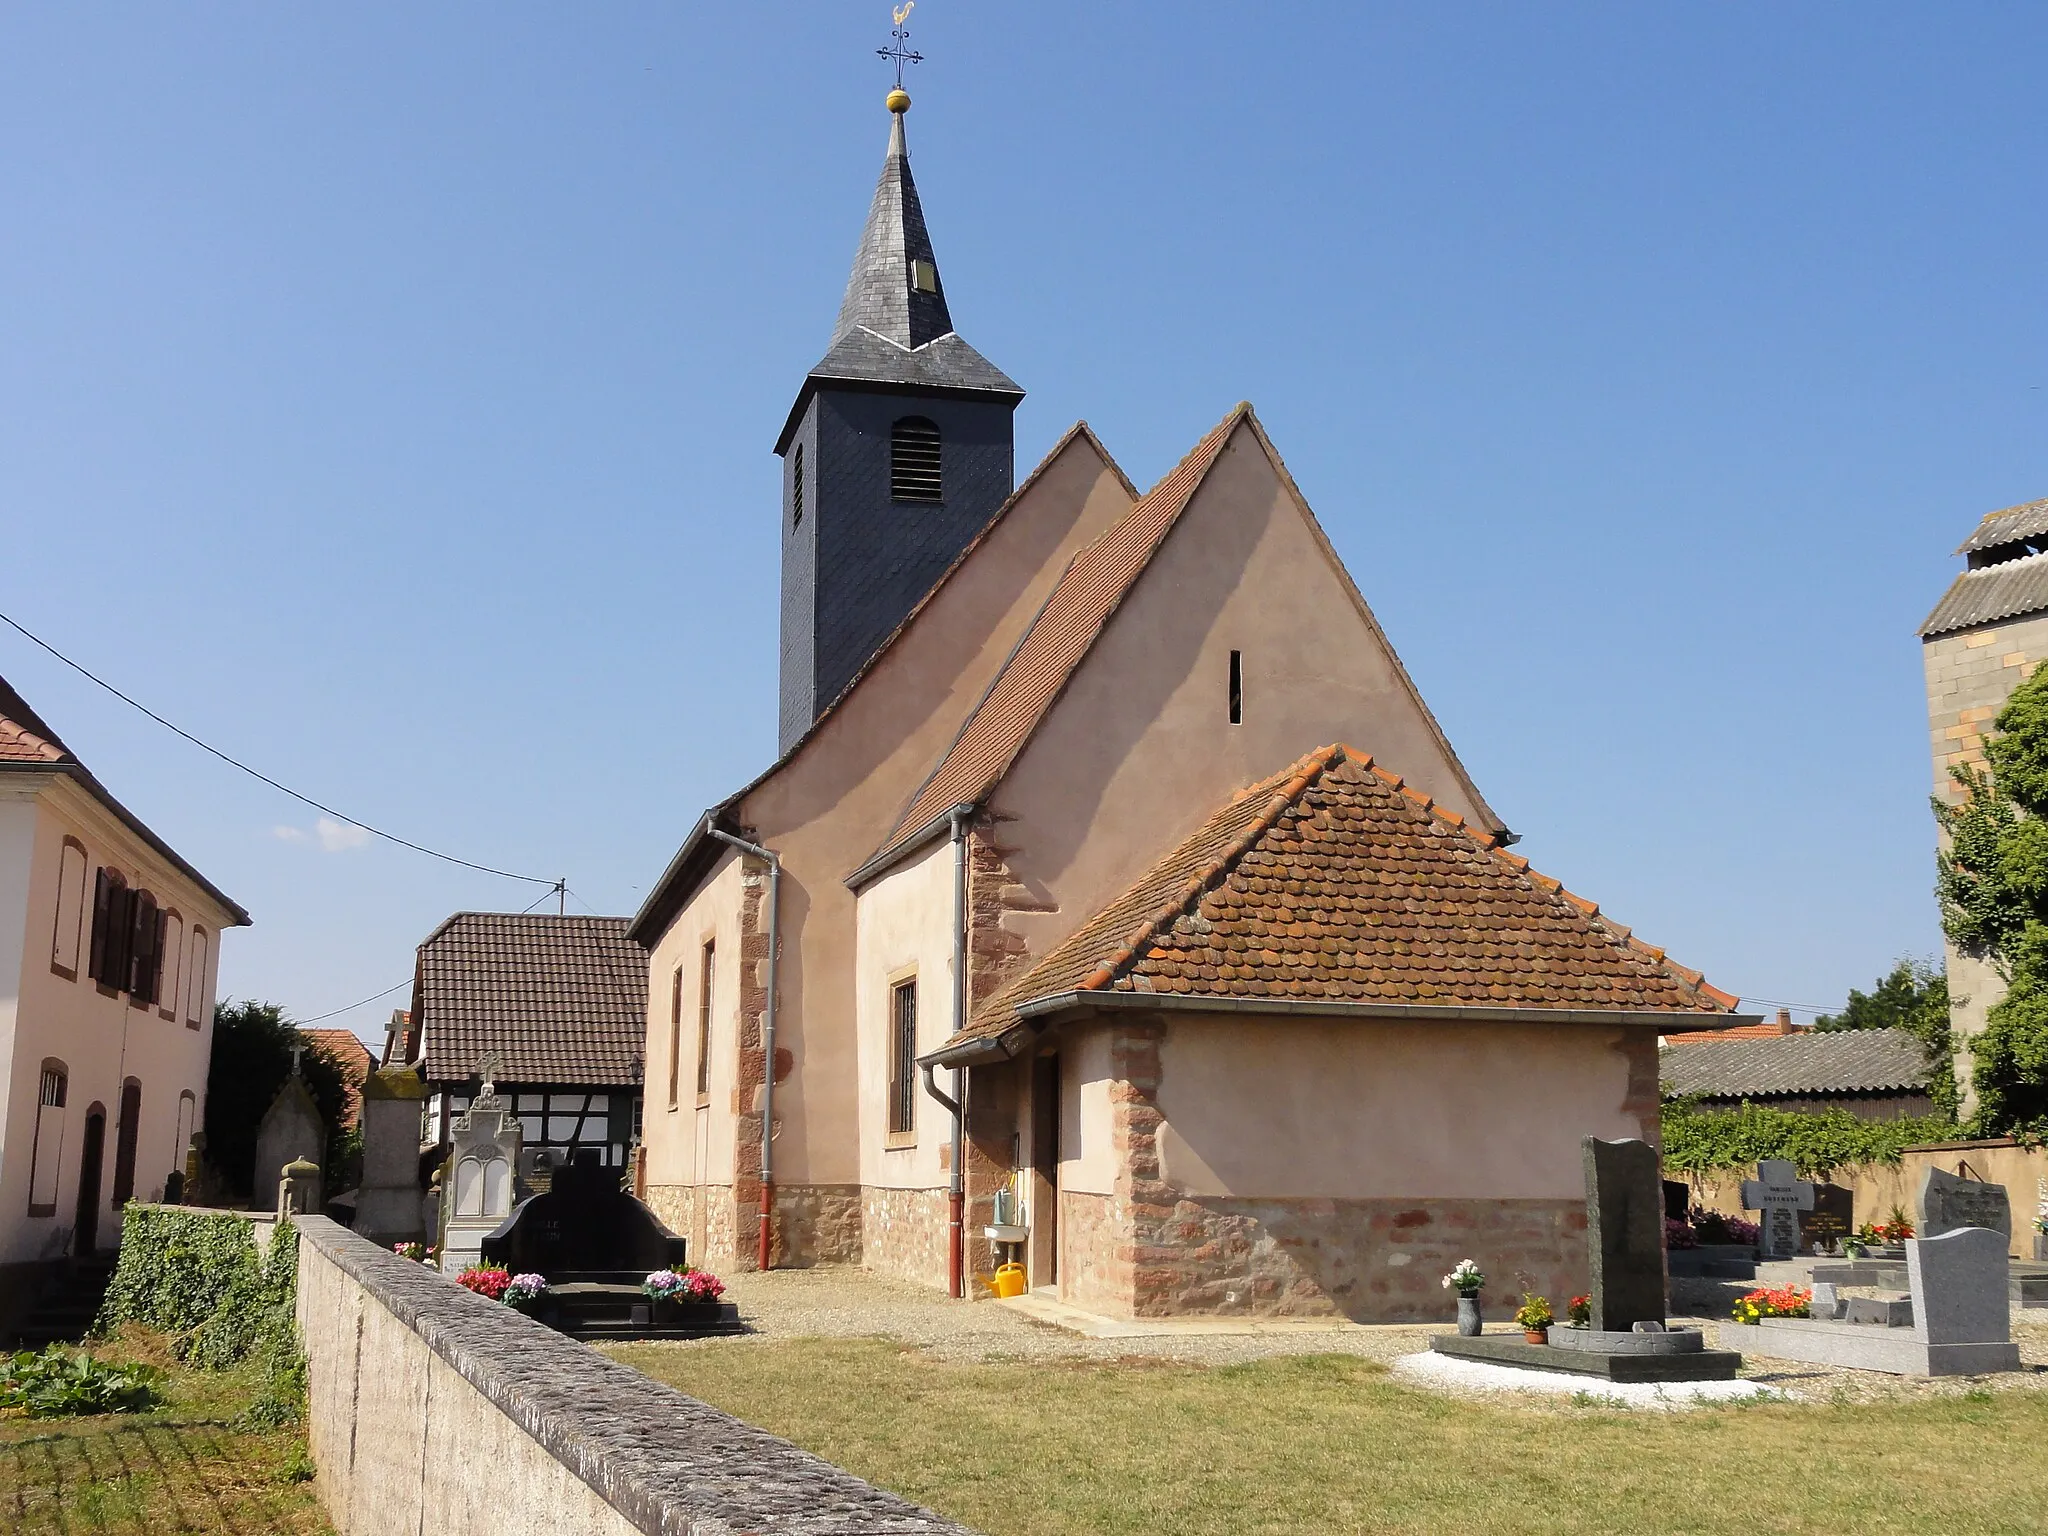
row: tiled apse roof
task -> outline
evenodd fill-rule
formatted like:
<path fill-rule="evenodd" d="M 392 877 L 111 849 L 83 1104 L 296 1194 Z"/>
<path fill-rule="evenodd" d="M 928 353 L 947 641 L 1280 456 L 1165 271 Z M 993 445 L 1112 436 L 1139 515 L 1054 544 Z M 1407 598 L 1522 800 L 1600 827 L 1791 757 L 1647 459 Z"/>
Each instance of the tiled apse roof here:
<path fill-rule="evenodd" d="M 1331 745 L 1234 798 L 1138 882 L 985 1004 L 958 1040 L 997 1037 L 1018 1022 L 1017 1007 L 1031 999 L 1076 991 L 1576 1010 L 1725 1012 L 1737 1002 L 1623 929 L 1466 823 L 1350 748 Z"/>
<path fill-rule="evenodd" d="M 461 1081 L 475 1075 L 487 1053 L 499 1057 L 499 1082 L 622 1085 L 639 1081 L 646 1022 L 646 952 L 627 937 L 627 918 L 463 913 L 453 916 L 420 946 L 416 1019 L 423 1032 L 428 1080 Z"/>
<path fill-rule="evenodd" d="M 979 800 L 1007 771 L 1185 507 L 1235 427 L 1249 415 L 1249 407 L 1242 404 L 1210 431 L 1178 466 L 1074 560 L 950 748 L 892 830 L 875 859 L 884 859 L 910 842 L 926 826 L 955 805 Z"/>
<path fill-rule="evenodd" d="M 1921 626 L 1919 633 L 1925 637 L 2048 609 L 2048 554 L 2038 554 L 1966 571 L 1957 577 Z"/>
<path fill-rule="evenodd" d="M 1771 1039 L 1691 1042 L 1661 1054 L 1660 1077 L 1672 1094 L 1740 1098 L 1926 1090 L 1930 1071 L 1918 1040 L 1901 1028 L 1807 1032 Z"/>

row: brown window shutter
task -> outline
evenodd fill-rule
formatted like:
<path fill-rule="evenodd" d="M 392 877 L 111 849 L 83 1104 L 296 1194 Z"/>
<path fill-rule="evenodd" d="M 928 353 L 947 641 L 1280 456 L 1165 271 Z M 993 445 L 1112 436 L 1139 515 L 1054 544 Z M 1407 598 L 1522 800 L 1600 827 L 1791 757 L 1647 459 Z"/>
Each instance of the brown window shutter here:
<path fill-rule="evenodd" d="M 148 999 L 151 985 L 150 979 L 157 957 L 159 936 L 157 918 L 158 909 L 153 895 L 146 891 L 136 891 L 130 896 L 129 947 L 125 988 L 138 1003 Z"/>
<path fill-rule="evenodd" d="M 111 908 L 115 883 L 106 867 L 100 867 L 96 876 L 88 966 L 88 974 L 96 981 L 105 982 L 108 970 L 107 959 L 112 933 L 113 914 Z"/>

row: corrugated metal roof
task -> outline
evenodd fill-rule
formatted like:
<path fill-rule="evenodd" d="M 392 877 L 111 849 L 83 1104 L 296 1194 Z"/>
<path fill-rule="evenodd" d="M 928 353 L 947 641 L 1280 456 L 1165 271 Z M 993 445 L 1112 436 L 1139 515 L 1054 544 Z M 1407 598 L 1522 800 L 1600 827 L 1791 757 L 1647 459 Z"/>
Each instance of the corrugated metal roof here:
<path fill-rule="evenodd" d="M 1903 1028 L 1809 1032 L 1772 1039 L 1689 1042 L 1661 1053 L 1660 1077 L 1672 1094 L 1716 1098 L 1754 1098 L 1926 1090 L 1930 1072 L 1920 1043 Z"/>
<path fill-rule="evenodd" d="M 1977 529 L 1954 553 L 1964 555 L 2048 533 L 2048 498 L 1988 513 L 1981 521 Z"/>
<path fill-rule="evenodd" d="M 423 1032 L 427 1076 L 430 1081 L 459 1082 L 476 1074 L 487 1053 L 499 1057 L 498 1080 L 506 1083 L 616 1086 L 639 1083 L 646 1023 L 647 953 L 627 936 L 627 918 L 462 912 L 448 920 L 420 946 L 416 1022 Z"/>
<path fill-rule="evenodd" d="M 2048 609 L 2048 554 L 2040 554 L 1964 572 L 1957 577 L 1918 631 L 1925 637 Z"/>

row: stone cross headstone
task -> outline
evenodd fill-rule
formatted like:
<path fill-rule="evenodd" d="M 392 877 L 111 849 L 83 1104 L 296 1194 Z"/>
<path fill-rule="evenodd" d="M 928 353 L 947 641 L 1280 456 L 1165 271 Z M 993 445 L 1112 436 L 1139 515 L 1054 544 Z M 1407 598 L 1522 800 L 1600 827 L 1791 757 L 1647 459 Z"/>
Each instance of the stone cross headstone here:
<path fill-rule="evenodd" d="M 1800 1212 L 1814 1209 L 1814 1185 L 1798 1179 L 1796 1165 L 1786 1160 L 1771 1159 L 1759 1161 L 1756 1179 L 1742 1181 L 1743 1208 L 1760 1211 L 1759 1257 L 1767 1260 L 1791 1258 L 1800 1248 Z"/>
<path fill-rule="evenodd" d="M 1646 1142 L 1634 1139 L 1608 1141 L 1588 1136 L 1582 1143 L 1586 1199 L 1588 1253 L 1591 1276 L 1591 1329 L 1630 1332 L 1638 1322 L 1663 1323 L 1665 1314 L 1664 1206 L 1659 1154 Z"/>
<path fill-rule="evenodd" d="M 1924 1173 L 1917 1203 L 1916 1236 L 1924 1240 L 1964 1227 L 1982 1228 L 1997 1232 L 2009 1246 L 2012 1232 L 2010 1202 L 2005 1186 L 1951 1174 L 1930 1166 Z"/>
<path fill-rule="evenodd" d="M 317 1165 L 325 1155 L 325 1126 L 303 1079 L 295 1073 L 287 1078 L 262 1118 L 257 1132 L 251 1208 L 274 1211 L 277 1207 L 281 1171 L 288 1162 L 303 1161 Z"/>
<path fill-rule="evenodd" d="M 440 1267 L 450 1275 L 478 1262 L 481 1240 L 510 1214 L 514 1203 L 514 1171 L 519 1159 L 522 1140 L 521 1126 L 509 1103 L 496 1095 L 494 1083 L 486 1081 L 484 1091 L 454 1123 L 443 1183 Z"/>

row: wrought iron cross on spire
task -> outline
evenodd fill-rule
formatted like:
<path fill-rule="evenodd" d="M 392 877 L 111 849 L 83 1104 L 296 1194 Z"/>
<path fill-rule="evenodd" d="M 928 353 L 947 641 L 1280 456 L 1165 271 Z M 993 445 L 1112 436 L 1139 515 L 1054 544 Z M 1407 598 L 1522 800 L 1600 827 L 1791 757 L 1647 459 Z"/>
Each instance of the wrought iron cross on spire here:
<path fill-rule="evenodd" d="M 910 35 L 906 23 L 915 5 L 915 0 L 906 0 L 903 4 L 892 9 L 892 18 L 895 24 L 892 33 L 892 46 L 876 50 L 879 56 L 894 61 L 896 87 L 901 89 L 903 84 L 903 68 L 906 63 L 914 64 L 922 61 L 922 55 L 907 46 Z"/>

